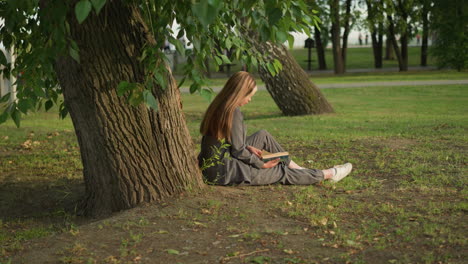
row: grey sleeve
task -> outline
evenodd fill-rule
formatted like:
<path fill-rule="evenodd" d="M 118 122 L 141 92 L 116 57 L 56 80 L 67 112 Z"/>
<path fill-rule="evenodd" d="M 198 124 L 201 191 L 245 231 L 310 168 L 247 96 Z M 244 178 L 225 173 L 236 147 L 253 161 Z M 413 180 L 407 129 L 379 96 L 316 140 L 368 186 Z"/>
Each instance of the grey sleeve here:
<path fill-rule="evenodd" d="M 231 155 L 235 158 L 240 160 L 259 169 L 263 166 L 264 162 L 259 158 L 255 155 L 250 152 L 247 148 L 246 141 L 246 133 L 245 128 L 243 122 L 243 117 L 241 111 L 237 108 L 234 112 L 233 118 L 233 122 L 231 130 Z"/>

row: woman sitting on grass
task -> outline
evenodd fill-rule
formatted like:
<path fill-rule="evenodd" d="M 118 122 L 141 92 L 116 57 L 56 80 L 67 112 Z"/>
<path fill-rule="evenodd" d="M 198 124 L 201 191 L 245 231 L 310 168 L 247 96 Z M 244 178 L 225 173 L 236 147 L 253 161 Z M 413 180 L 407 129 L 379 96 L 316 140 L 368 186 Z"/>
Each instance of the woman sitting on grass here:
<path fill-rule="evenodd" d="M 227 82 L 224 87 L 209 106 L 201 124 L 200 131 L 203 136 L 201 146 L 201 152 L 198 158 L 200 167 L 203 168 L 203 175 L 208 183 L 223 185 L 237 184 L 264 185 L 277 183 L 288 184 L 299 184 L 304 185 L 313 184 L 327 179 L 337 183 L 352 171 L 352 164 L 348 163 L 324 170 L 302 168 L 289 158 L 285 161 L 280 162 L 280 158 L 266 162 L 262 162 L 262 149 L 272 153 L 285 151 L 266 130 L 261 130 L 246 138 L 246 130 L 240 108 L 250 102 L 257 89 L 255 80 L 249 73 L 241 71 L 233 75 Z"/>

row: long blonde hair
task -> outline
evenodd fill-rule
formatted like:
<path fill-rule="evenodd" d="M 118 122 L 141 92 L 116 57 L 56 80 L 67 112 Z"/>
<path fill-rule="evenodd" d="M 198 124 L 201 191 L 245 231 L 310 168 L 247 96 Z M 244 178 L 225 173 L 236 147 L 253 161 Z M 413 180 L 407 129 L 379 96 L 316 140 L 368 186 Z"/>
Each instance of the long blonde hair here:
<path fill-rule="evenodd" d="M 233 116 L 234 110 L 239 106 L 240 102 L 254 90 L 256 86 L 255 80 L 249 72 L 240 71 L 231 76 L 222 89 L 207 109 L 200 127 L 200 131 L 202 135 L 209 135 L 218 139 L 218 140 L 225 139 L 230 140 Z"/>

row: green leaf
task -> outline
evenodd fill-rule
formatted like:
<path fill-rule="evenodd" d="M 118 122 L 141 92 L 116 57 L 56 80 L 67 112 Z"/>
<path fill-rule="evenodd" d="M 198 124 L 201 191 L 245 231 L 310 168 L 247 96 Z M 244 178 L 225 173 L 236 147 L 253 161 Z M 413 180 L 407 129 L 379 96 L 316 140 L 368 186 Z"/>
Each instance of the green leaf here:
<path fill-rule="evenodd" d="M 256 58 L 252 56 L 251 58 L 252 66 L 255 68 L 257 68 L 258 64 L 258 62 Z"/>
<path fill-rule="evenodd" d="M 212 99 L 214 95 L 214 92 L 212 90 L 208 89 L 203 89 L 200 91 L 200 95 L 209 102 L 211 102 Z"/>
<path fill-rule="evenodd" d="M 131 90 L 131 84 L 129 82 L 125 81 L 121 81 L 118 86 L 117 88 L 117 92 L 118 96 L 120 96 L 124 95 L 127 91 Z"/>
<path fill-rule="evenodd" d="M 10 92 L 6 94 L 0 99 L 0 103 L 4 103 L 8 101 L 10 98 L 11 94 Z"/>
<path fill-rule="evenodd" d="M 217 65 L 222 65 L 223 63 L 221 59 L 217 56 L 214 56 L 215 62 L 216 60 Z"/>
<path fill-rule="evenodd" d="M 80 0 L 75 6 L 75 14 L 79 24 L 81 24 L 88 16 L 92 8 L 92 5 L 90 1 L 88 0 Z"/>
<path fill-rule="evenodd" d="M 8 62 L 7 61 L 5 54 L 4 55 L 3 51 L 0 50 L 0 65 L 4 65 L 6 66 Z"/>
<path fill-rule="evenodd" d="M 226 38 L 225 45 L 226 48 L 229 49 L 232 47 L 232 43 L 230 39 L 228 38 Z"/>
<path fill-rule="evenodd" d="M 231 64 L 231 63 L 230 59 L 225 55 L 223 54 L 219 56 L 222 58 L 224 64 Z"/>
<path fill-rule="evenodd" d="M 5 123 L 8 118 L 8 113 L 6 109 L 0 116 L 0 124 Z"/>
<path fill-rule="evenodd" d="M 69 54 L 76 62 L 80 63 L 80 61 L 79 52 L 70 46 L 69 49 Z"/>
<path fill-rule="evenodd" d="M 288 34 L 282 31 L 277 31 L 276 34 L 276 39 L 277 39 L 279 43 L 283 43 L 287 40 Z"/>
<path fill-rule="evenodd" d="M 274 67 L 271 63 L 267 63 L 266 65 L 268 70 L 273 77 L 276 76 L 276 71 Z"/>
<path fill-rule="evenodd" d="M 190 87 L 190 93 L 192 94 L 199 90 L 201 87 L 198 83 L 194 82 Z"/>
<path fill-rule="evenodd" d="M 11 117 L 13 120 L 15 124 L 19 129 L 20 126 L 21 116 L 21 112 L 19 111 L 15 108 L 11 113 Z"/>
<path fill-rule="evenodd" d="M 294 42 L 295 40 L 293 36 L 294 35 L 288 34 L 287 38 L 290 50 L 291 49 L 293 49 Z"/>
<path fill-rule="evenodd" d="M 268 22 L 270 26 L 276 25 L 278 21 L 282 18 L 282 10 L 278 8 L 274 8 L 268 11 Z"/>
<path fill-rule="evenodd" d="M 185 83 L 186 79 L 185 75 L 181 80 L 178 85 L 179 88 Z"/>
<path fill-rule="evenodd" d="M 91 0 L 91 2 L 95 10 L 96 14 L 100 14 L 99 13 L 105 4 L 106 2 L 106 0 Z"/>
<path fill-rule="evenodd" d="M 47 111 L 51 108 L 53 107 L 53 103 L 52 100 L 48 100 L 45 104 L 45 110 Z"/>
<path fill-rule="evenodd" d="M 213 22 L 216 18 L 220 10 L 223 5 L 223 2 L 219 0 L 201 0 L 200 2 L 193 4 L 191 9 L 194 14 L 198 19 L 203 26 L 206 27 Z"/>
<path fill-rule="evenodd" d="M 166 252 L 169 254 L 174 255 L 178 255 L 181 253 L 177 250 L 173 249 L 166 249 Z"/>
<path fill-rule="evenodd" d="M 68 114 L 68 110 L 63 102 L 62 102 L 59 108 L 59 116 L 61 119 L 65 119 Z"/>
<path fill-rule="evenodd" d="M 282 64 L 281 63 L 278 59 L 274 59 L 274 63 L 273 61 L 274 67 L 277 73 L 279 73 L 283 68 Z"/>
<path fill-rule="evenodd" d="M 185 49 L 181 41 L 172 37 L 169 37 L 168 41 L 175 46 L 178 53 L 182 55 L 184 55 L 185 51 Z"/>
<path fill-rule="evenodd" d="M 31 100 L 25 99 L 21 99 L 19 100 L 18 101 L 17 106 L 20 111 L 25 114 L 27 114 L 27 112 L 31 107 L 32 109 L 32 105 L 30 101 Z"/>
<path fill-rule="evenodd" d="M 161 73 L 157 72 L 155 72 L 154 75 L 154 77 L 156 81 L 160 86 L 164 91 L 167 87 L 167 83 L 166 79 Z"/>
<path fill-rule="evenodd" d="M 133 106 L 137 106 L 141 104 L 144 100 L 143 94 L 140 90 L 136 89 L 135 91 L 134 89 L 128 99 L 128 102 Z"/>
<path fill-rule="evenodd" d="M 144 101 L 148 107 L 152 108 L 153 110 L 158 111 L 158 103 L 154 96 L 150 90 L 145 90 L 144 92 L 143 90 L 143 95 Z"/>

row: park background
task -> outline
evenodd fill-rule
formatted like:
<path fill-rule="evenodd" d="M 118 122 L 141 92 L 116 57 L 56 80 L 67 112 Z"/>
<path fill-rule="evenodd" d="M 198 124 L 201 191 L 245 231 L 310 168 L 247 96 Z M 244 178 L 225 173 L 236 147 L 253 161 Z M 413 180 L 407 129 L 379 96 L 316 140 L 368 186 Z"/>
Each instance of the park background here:
<path fill-rule="evenodd" d="M 149 203 L 102 218 L 94 219 L 81 216 L 79 204 L 85 194 L 80 151 L 71 118 L 58 119 L 58 105 L 46 111 L 42 109 L 24 116 L 19 129 L 11 119 L 0 126 L 0 263 L 464 263 L 467 258 L 467 159 L 468 99 L 466 70 L 458 71 L 450 67 L 438 68 L 435 56 L 429 54 L 427 66 L 420 67 L 421 50 L 417 44 L 409 47 L 408 71 L 399 72 L 397 59 L 383 60 L 383 69 L 373 69 L 372 49 L 368 47 L 349 47 L 345 74 L 333 74 L 333 56 L 330 49 L 326 50 L 328 70 L 307 71 L 309 79 L 318 86 L 334 108 L 334 113 L 288 117 L 283 115 L 267 91 L 262 89 L 243 110 L 249 134 L 264 128 L 278 139 L 300 165 L 311 168 L 326 168 L 345 161 L 354 163 L 353 173 L 338 184 L 324 183 L 312 186 L 207 187 L 202 193 L 188 191 L 179 196 L 157 203 Z M 200 141 L 199 124 L 209 102 L 197 94 L 188 93 L 189 82 L 181 87 L 184 113 L 191 136 L 198 151 Z M 214 72 L 205 85 L 210 88 L 221 88 L 227 78 L 227 72 Z M 306 70 L 307 51 L 300 46 L 290 51 L 298 63 Z M 182 74 L 177 68 L 183 67 L 182 63 L 175 67 L 176 77 L 180 79 Z M 239 71 L 241 64 L 235 62 L 231 72 Z M 265 86 L 256 73 L 259 85 Z"/>

